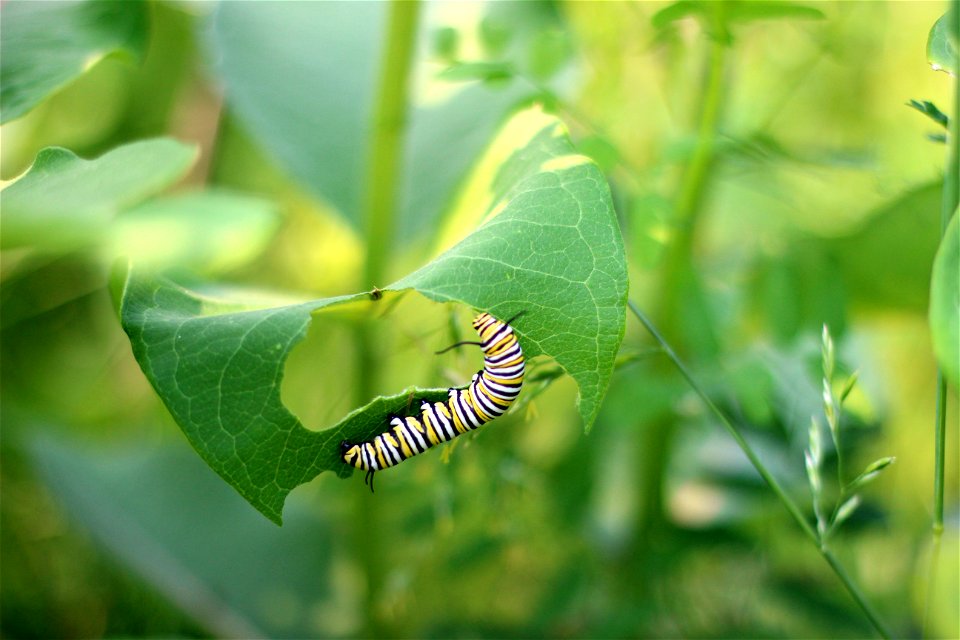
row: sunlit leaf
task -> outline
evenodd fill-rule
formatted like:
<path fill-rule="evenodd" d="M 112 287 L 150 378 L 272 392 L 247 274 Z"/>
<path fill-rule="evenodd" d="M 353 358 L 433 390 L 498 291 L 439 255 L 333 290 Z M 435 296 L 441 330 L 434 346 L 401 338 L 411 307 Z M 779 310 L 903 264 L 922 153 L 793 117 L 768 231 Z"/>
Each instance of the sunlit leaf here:
<path fill-rule="evenodd" d="M 732 22 L 746 22 L 755 20 L 776 19 L 825 19 L 824 13 L 816 7 L 801 3 L 775 0 L 735 0 L 727 3 L 728 7 L 726 11 L 728 19 Z"/>
<path fill-rule="evenodd" d="M 704 3 L 691 0 L 679 0 L 661 9 L 655 13 L 651 20 L 653 26 L 657 29 L 662 29 L 671 23 L 689 16 L 701 14 L 704 10 Z"/>
<path fill-rule="evenodd" d="M 959 216 L 955 213 L 945 233 L 935 259 L 930 285 L 930 298 L 929 319 L 934 350 L 939 364 L 946 378 L 956 385 L 960 385 L 960 229 Z"/>
<path fill-rule="evenodd" d="M 135 257 L 138 264 L 161 268 L 171 267 L 186 268 L 198 273 L 218 273 L 245 264 L 263 250 L 279 223 L 275 205 L 265 200 L 230 192 L 209 190 L 150 200 L 126 212 L 111 225 L 103 251 L 107 259 L 123 256 Z"/>
<path fill-rule="evenodd" d="M 822 11 L 814 7 L 800 3 L 775 0 L 725 0 L 721 1 L 679 0 L 658 11 L 652 18 L 652 23 L 655 28 L 662 29 L 672 22 L 691 16 L 698 16 L 727 24 L 731 23 L 770 19 L 821 19 L 825 17 Z"/>
<path fill-rule="evenodd" d="M 23 115 L 52 93 L 86 70 L 106 55 L 120 52 L 140 59 L 146 46 L 148 20 L 146 4 L 137 0 L 118 2 L 111 0 L 80 0 L 67 2 L 40 2 L 14 1 L 3 3 L 2 38 L 0 42 L 0 74 L 4 78 L 0 90 L 0 122 L 7 122 Z"/>
<path fill-rule="evenodd" d="M 66 149 L 53 147 L 42 150 L 27 173 L 2 191 L 3 211 L 3 231 L 0 244 L 3 248 L 27 246 L 53 250 L 68 250 L 98 241 L 110 222 L 118 213 L 139 203 L 169 187 L 183 176 L 197 158 L 197 147 L 170 139 L 160 138 L 132 143 L 116 148 L 93 160 L 82 159 Z"/>
<path fill-rule="evenodd" d="M 490 163 L 480 162 L 478 177 L 486 180 L 491 199 L 476 199 L 463 229 L 477 228 L 420 270 L 385 288 L 384 292 L 413 289 L 436 301 L 459 302 L 504 318 L 525 311 L 515 324 L 526 355 L 550 355 L 577 382 L 580 392 L 579 410 L 587 429 L 592 425 L 608 385 L 625 325 L 626 272 L 624 254 L 608 188 L 598 168 L 584 157 L 572 154 L 572 145 L 558 121 L 532 109 L 511 121 L 490 151 L 498 154 L 513 144 L 512 151 L 494 174 L 482 172 Z M 327 307 L 370 299 L 367 293 L 311 301 L 289 306 L 243 310 L 241 306 L 206 297 L 134 268 L 121 293 L 121 318 L 140 366 L 190 441 L 205 460 L 259 510 L 278 523 L 287 493 L 327 469 L 346 476 L 353 471 L 340 461 L 339 441 L 361 441 L 383 431 L 387 416 L 420 405 L 413 399 L 443 399 L 446 391 L 410 389 L 372 401 L 324 431 L 309 432 L 281 402 L 280 389 L 285 361 L 294 345 L 303 339 L 314 312 Z"/>

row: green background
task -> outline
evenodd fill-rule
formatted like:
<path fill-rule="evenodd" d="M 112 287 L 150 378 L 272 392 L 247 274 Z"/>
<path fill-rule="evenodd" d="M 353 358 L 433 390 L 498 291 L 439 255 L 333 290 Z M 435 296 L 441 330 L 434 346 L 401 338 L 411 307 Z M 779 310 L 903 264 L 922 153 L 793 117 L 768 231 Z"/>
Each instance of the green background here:
<path fill-rule="evenodd" d="M 957 380 L 948 389 L 944 534 L 936 546 L 932 532 L 937 356 L 949 377 L 957 344 L 956 241 L 940 246 L 947 145 L 935 111 L 906 106 L 914 99 L 954 114 L 956 78 L 927 64 L 947 65 L 956 47 L 942 21 L 944 2 L 424 3 L 407 47 L 412 59 L 389 179 L 372 178 L 391 22 L 390 3 L 4 2 L 1 26 L 0 413 L 0 634 L 9 637 L 865 637 L 875 631 L 749 462 L 623 303 L 628 290 L 812 524 L 815 516 L 804 459 L 811 418 L 823 425 L 822 500 L 837 498 L 837 455 L 825 426 L 820 348 L 824 323 L 836 341 L 836 391 L 858 370 L 840 421 L 844 481 L 882 456 L 897 460 L 858 492 L 862 503 L 831 537 L 829 546 L 895 635 L 950 638 L 959 634 Z M 473 307 L 514 315 L 532 370 L 514 411 L 469 437 L 381 474 L 374 495 L 335 461 L 340 434 L 377 433 L 380 418 L 426 390 L 464 384 L 481 360 L 474 349 L 433 352 L 470 335 Z M 377 279 L 371 282 L 369 204 L 387 199 L 393 218 Z"/>

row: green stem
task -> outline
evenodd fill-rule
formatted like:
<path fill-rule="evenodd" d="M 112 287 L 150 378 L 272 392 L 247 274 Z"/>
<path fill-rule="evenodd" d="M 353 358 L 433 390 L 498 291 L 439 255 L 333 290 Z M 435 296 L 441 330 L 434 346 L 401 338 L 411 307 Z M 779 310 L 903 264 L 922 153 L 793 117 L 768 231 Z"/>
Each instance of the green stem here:
<path fill-rule="evenodd" d="M 947 401 L 948 393 L 946 381 L 941 371 L 938 371 L 937 380 L 937 393 L 936 410 L 934 498 L 933 533 L 937 538 L 942 534 L 944 527 L 944 494 L 945 472 L 945 448 Z"/>
<path fill-rule="evenodd" d="M 681 231 L 681 237 L 687 239 L 692 235 L 704 196 L 707 175 L 714 158 L 717 131 L 722 101 L 728 46 L 719 39 L 712 39 L 708 56 L 708 73 L 704 90 L 701 100 L 702 107 L 697 128 L 697 141 L 693 153 L 684 173 L 675 206 L 675 222 Z"/>
<path fill-rule="evenodd" d="M 946 229 L 960 202 L 960 82 L 954 77 L 953 113 L 950 118 L 948 138 L 948 151 L 941 205 L 941 238 L 945 235 Z M 938 371 L 935 441 L 934 514 L 933 525 L 934 534 L 938 536 L 943 532 L 945 466 L 946 415 L 947 411 L 947 387 L 941 371 Z M 952 14 L 952 32 L 960 35 L 960 0 L 952 0 L 948 5 L 948 13 Z M 960 69 L 960 51 L 954 61 L 956 69 Z"/>
<path fill-rule="evenodd" d="M 413 56 L 420 3 L 415 0 L 396 0 L 389 4 L 389 20 L 387 38 L 383 53 L 371 142 L 368 159 L 367 200 L 364 215 L 366 237 L 368 242 L 363 287 L 383 286 L 393 241 L 396 204 L 402 154 L 402 140 L 405 130 L 409 79 Z"/>
<path fill-rule="evenodd" d="M 408 88 L 415 44 L 420 3 L 416 0 L 398 1 L 389 3 L 386 41 L 382 54 L 371 133 L 365 191 L 367 195 L 363 215 L 367 247 L 363 276 L 363 287 L 371 288 L 385 285 L 395 225 L 396 209 L 408 100 Z M 380 535 L 379 508 L 372 502 L 365 486 L 357 482 L 355 528 L 352 540 L 366 579 L 366 617 L 363 635 L 367 637 L 384 637 L 388 630 L 381 608 L 382 579 L 385 573 L 384 546 Z M 354 337 L 357 350 L 357 363 L 355 375 L 355 406 L 362 406 L 374 398 L 380 373 L 374 342 L 375 331 L 366 318 L 357 324 Z"/>
<path fill-rule="evenodd" d="M 717 418 L 744 453 L 756 470 L 785 507 L 804 533 L 816 547 L 879 634 L 886 639 L 892 636 L 852 580 L 822 541 L 796 504 L 787 494 L 763 463 L 743 436 L 722 411 L 718 408 L 699 384 L 682 361 L 651 322 L 632 300 L 628 300 L 628 306 L 631 311 L 645 327 L 694 391 Z"/>
<path fill-rule="evenodd" d="M 890 632 L 874 610 L 851 577 L 848 574 L 843 566 L 835 557 L 829 549 L 823 547 L 819 549 L 821 554 L 866 616 L 877 632 L 884 638 L 891 638 L 892 636 Z"/>
<path fill-rule="evenodd" d="M 695 327 L 684 322 L 693 308 L 702 312 L 701 287 L 692 268 L 691 257 L 694 253 L 694 244 L 716 154 L 716 141 L 724 92 L 729 47 L 718 37 L 710 41 L 706 62 L 707 73 L 698 104 L 702 105 L 696 125 L 697 139 L 691 156 L 683 171 L 675 198 L 671 221 L 673 236 L 667 248 L 663 264 L 663 275 L 657 297 L 659 307 L 653 315 L 659 318 L 671 318 L 673 338 L 683 352 L 690 350 L 709 354 L 715 350 L 715 336 L 703 330 L 710 323 L 698 322 Z"/>

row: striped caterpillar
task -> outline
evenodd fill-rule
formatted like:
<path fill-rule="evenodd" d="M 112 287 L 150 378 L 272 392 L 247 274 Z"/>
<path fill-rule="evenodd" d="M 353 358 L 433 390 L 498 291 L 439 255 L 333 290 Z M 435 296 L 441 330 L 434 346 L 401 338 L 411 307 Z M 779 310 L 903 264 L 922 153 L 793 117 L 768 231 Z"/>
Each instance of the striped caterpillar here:
<path fill-rule="evenodd" d="M 450 388 L 448 402 L 421 402 L 421 415 L 408 417 L 392 416 L 389 423 L 392 428 L 365 442 L 357 443 L 341 442 L 341 456 L 345 463 L 366 472 L 365 481 L 373 492 L 373 477 L 376 472 L 393 466 L 434 446 L 477 428 L 503 414 L 516 399 L 521 389 L 525 368 L 523 352 L 510 324 L 519 314 L 505 323 L 486 313 L 479 313 L 472 323 L 480 338 L 481 342 L 460 342 L 440 352 L 465 344 L 479 344 L 484 354 L 484 368 L 474 375 L 470 384 L 462 388 Z"/>

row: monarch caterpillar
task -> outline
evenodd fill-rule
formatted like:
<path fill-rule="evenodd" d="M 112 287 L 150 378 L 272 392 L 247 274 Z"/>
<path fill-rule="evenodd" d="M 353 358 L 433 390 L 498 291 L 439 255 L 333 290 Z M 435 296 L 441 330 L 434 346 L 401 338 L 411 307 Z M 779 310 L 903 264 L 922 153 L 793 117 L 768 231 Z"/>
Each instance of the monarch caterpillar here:
<path fill-rule="evenodd" d="M 343 462 L 366 472 L 365 481 L 373 492 L 373 477 L 376 472 L 393 466 L 434 446 L 477 428 L 503 414 L 516 399 L 521 389 L 525 368 L 523 352 L 510 324 L 520 313 L 505 323 L 486 313 L 479 313 L 472 322 L 473 326 L 481 338 L 481 342 L 460 342 L 438 353 L 463 344 L 475 344 L 480 346 L 484 354 L 484 368 L 474 375 L 470 384 L 465 387 L 448 389 L 448 402 L 422 402 L 420 417 L 391 416 L 389 423 L 392 428 L 365 442 L 352 444 L 346 441 L 340 443 Z"/>

